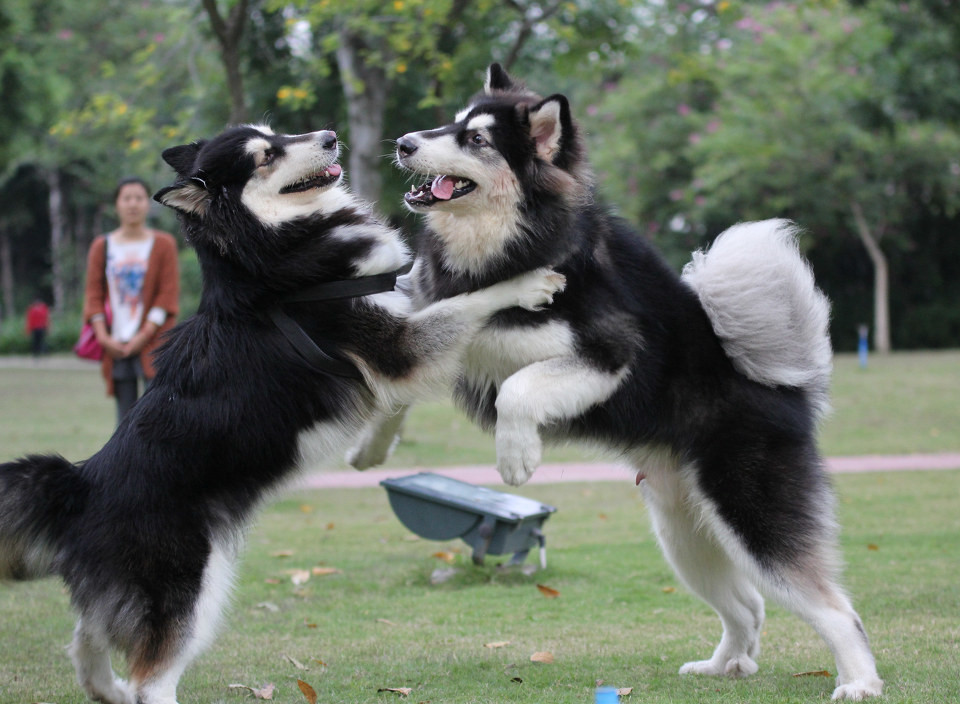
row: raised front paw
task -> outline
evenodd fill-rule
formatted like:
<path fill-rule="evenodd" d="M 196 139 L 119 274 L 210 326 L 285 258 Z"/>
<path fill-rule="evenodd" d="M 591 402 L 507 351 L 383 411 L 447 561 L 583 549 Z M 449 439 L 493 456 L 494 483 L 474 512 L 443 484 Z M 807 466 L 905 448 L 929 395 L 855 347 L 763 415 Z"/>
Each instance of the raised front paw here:
<path fill-rule="evenodd" d="M 498 470 L 505 483 L 515 486 L 519 486 L 527 481 L 541 462 L 542 444 L 534 422 L 524 422 L 502 423 L 498 422 L 495 432 Z"/>
<path fill-rule="evenodd" d="M 565 288 L 566 280 L 563 275 L 549 268 L 543 267 L 519 276 L 515 280 L 518 285 L 518 292 L 517 305 L 527 310 L 536 311 L 552 303 L 554 295 Z"/>

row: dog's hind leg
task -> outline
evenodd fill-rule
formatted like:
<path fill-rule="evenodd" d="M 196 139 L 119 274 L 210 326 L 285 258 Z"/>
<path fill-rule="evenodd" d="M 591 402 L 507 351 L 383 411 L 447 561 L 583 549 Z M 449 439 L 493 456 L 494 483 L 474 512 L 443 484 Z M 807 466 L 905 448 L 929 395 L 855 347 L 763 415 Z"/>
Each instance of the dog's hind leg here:
<path fill-rule="evenodd" d="M 881 694 L 883 683 L 878 675 L 866 632 L 848 597 L 831 576 L 832 549 L 824 549 L 828 557 L 821 558 L 806 556 L 802 563 L 786 565 L 764 585 L 769 596 L 811 625 L 827 644 L 833 653 L 837 667 L 837 685 L 831 698 L 858 701 Z"/>
<path fill-rule="evenodd" d="M 763 598 L 751 582 L 739 569 L 727 553 L 717 536 L 705 525 L 679 475 L 674 468 L 650 470 L 641 484 L 657 537 L 666 558 L 684 584 L 717 612 L 723 626 L 723 635 L 710 660 L 688 662 L 680 668 L 680 674 L 724 675 L 742 677 L 754 674 L 759 669 L 754 659 L 759 653 L 759 639 L 765 615 Z"/>
<path fill-rule="evenodd" d="M 201 589 L 190 613 L 181 618 L 178 627 L 165 629 L 163 636 L 167 642 L 144 644 L 136 651 L 141 655 L 131 662 L 131 682 L 135 684 L 137 695 L 137 704 L 176 704 L 176 689 L 180 678 L 188 666 L 212 641 L 223 610 L 228 599 L 233 580 L 235 547 L 228 542 L 213 541 L 203 574 Z M 153 658 L 143 654 L 154 653 Z"/>
<path fill-rule="evenodd" d="M 93 621 L 85 621 L 82 616 L 78 621 L 75 630 L 73 640 L 68 650 L 75 667 L 78 682 L 90 699 L 108 704 L 135 704 L 135 696 L 132 688 L 124 681 L 116 677 L 111 667 L 108 642 L 106 636 L 90 625 Z"/>

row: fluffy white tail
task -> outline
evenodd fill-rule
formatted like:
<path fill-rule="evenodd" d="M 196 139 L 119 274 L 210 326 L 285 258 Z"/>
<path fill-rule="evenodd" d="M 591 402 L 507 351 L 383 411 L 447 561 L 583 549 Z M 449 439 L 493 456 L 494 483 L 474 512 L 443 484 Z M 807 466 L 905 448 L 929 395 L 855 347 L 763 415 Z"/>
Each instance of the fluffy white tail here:
<path fill-rule="evenodd" d="M 696 292 L 726 352 L 738 370 L 746 376 L 764 385 L 798 387 L 807 391 L 818 417 L 829 411 L 829 384 L 832 367 L 832 352 L 828 329 L 830 308 L 828 300 L 816 286 L 811 269 L 799 251 L 796 226 L 785 219 L 736 224 L 721 234 L 707 251 L 697 251 L 683 270 L 683 278 Z"/>

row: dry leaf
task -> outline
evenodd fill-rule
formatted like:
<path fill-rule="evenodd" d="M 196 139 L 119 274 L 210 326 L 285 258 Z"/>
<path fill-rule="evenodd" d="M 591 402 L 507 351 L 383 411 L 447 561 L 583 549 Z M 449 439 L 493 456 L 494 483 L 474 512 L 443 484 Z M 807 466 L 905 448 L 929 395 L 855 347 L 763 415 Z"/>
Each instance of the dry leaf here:
<path fill-rule="evenodd" d="M 333 530 L 335 528 L 335 524 L 334 522 L 330 522 L 326 524 L 325 529 L 329 531 L 329 530 Z"/>
<path fill-rule="evenodd" d="M 320 665 L 321 667 L 326 668 L 328 667 L 327 663 L 319 659 L 315 658 L 312 661 Z"/>
<path fill-rule="evenodd" d="M 871 543 L 867 545 L 867 549 L 871 551 L 877 551 L 879 550 L 879 546 Z"/>
<path fill-rule="evenodd" d="M 258 689 L 241 684 L 230 684 L 227 688 L 236 689 L 243 689 L 247 690 L 253 694 L 255 699 L 266 700 L 272 700 L 275 687 L 273 684 L 268 684 Z"/>
<path fill-rule="evenodd" d="M 314 629 L 318 627 L 316 623 L 310 622 L 304 620 L 304 624 L 307 628 Z"/>
<path fill-rule="evenodd" d="M 448 551 L 439 551 L 432 554 L 432 557 L 442 560 L 449 564 L 453 564 L 457 556 L 453 553 Z"/>
<path fill-rule="evenodd" d="M 293 570 L 288 570 L 284 573 L 290 575 L 293 584 L 299 586 L 310 580 L 310 573 L 308 570 L 298 569 Z"/>
<path fill-rule="evenodd" d="M 297 669 L 304 670 L 310 669 L 304 665 L 294 658 L 288 655 L 284 654 L 283 657 L 284 659 L 294 665 Z"/>
<path fill-rule="evenodd" d="M 314 510 L 312 506 L 305 504 L 303 504 L 299 507 L 301 512 L 306 513 L 310 513 Z"/>
<path fill-rule="evenodd" d="M 826 670 L 821 670 L 819 671 L 811 671 L 793 674 L 792 677 L 831 677 L 831 673 Z"/>
<path fill-rule="evenodd" d="M 397 693 L 401 695 L 401 697 L 406 697 L 412 693 L 412 688 L 381 688 L 376 691 L 381 692 L 390 692 Z"/>
<path fill-rule="evenodd" d="M 382 623 L 390 626 L 394 626 L 394 628 L 397 624 L 386 619 L 382 618 L 378 618 L 377 621 L 378 623 Z"/>
<path fill-rule="evenodd" d="M 511 641 L 501 641 L 497 642 L 486 643 L 483 647 L 488 648 L 495 649 L 505 647 L 511 644 Z"/>
<path fill-rule="evenodd" d="M 550 587 L 540 584 L 536 584 L 537 588 L 544 597 L 551 598 L 556 598 L 560 596 L 560 592 Z"/>
<path fill-rule="evenodd" d="M 662 590 L 663 593 L 668 594 L 674 593 L 676 591 L 674 587 L 664 587 Z"/>
<path fill-rule="evenodd" d="M 617 695 L 621 697 L 629 696 L 632 692 L 633 688 L 631 687 L 627 687 L 623 688 L 617 688 Z"/>
<path fill-rule="evenodd" d="M 294 553 L 294 551 L 289 549 L 284 550 L 280 550 L 270 554 L 272 557 L 281 558 L 291 557 Z"/>
<path fill-rule="evenodd" d="M 302 680 L 298 679 L 297 684 L 302 693 L 303 693 L 309 704 L 316 704 L 317 700 L 317 693 L 310 685 Z"/>
<path fill-rule="evenodd" d="M 535 662 L 546 664 L 550 664 L 554 663 L 554 658 L 553 654 L 547 651 L 542 651 L 540 652 L 536 652 L 530 657 L 530 661 Z"/>
<path fill-rule="evenodd" d="M 341 570 L 336 568 L 330 567 L 314 567 L 311 571 L 313 575 L 318 576 L 324 576 L 341 573 Z"/>

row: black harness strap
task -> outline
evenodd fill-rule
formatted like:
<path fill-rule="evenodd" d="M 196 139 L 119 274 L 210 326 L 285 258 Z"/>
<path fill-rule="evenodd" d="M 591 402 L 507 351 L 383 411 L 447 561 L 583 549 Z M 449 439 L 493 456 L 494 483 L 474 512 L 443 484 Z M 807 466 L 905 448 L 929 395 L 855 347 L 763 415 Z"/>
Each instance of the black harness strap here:
<path fill-rule="evenodd" d="M 409 266 L 396 271 L 354 279 L 328 282 L 322 283 L 284 297 L 279 304 L 271 308 L 268 312 L 272 321 L 299 354 L 318 371 L 336 376 L 359 380 L 363 378 L 356 366 L 349 361 L 336 357 L 325 351 L 322 347 L 332 348 L 331 344 L 313 340 L 297 322 L 282 310 L 281 304 L 287 302 L 310 302 L 359 297 L 395 290 L 397 275 L 408 272 Z"/>

